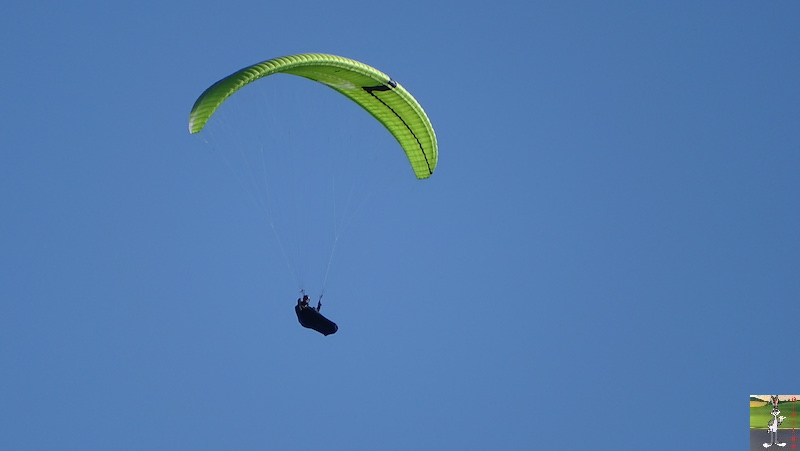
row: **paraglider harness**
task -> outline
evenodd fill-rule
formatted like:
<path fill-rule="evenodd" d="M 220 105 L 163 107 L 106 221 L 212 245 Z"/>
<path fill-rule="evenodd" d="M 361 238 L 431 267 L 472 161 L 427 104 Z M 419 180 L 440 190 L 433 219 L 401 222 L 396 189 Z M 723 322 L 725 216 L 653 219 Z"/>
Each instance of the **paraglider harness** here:
<path fill-rule="evenodd" d="M 302 297 L 298 298 L 295 310 L 299 323 L 304 327 L 314 330 L 326 336 L 335 333 L 338 329 L 337 325 L 319 313 L 322 305 L 321 302 L 322 296 L 321 294 L 316 308 L 309 305 L 310 298 L 301 290 Z"/>

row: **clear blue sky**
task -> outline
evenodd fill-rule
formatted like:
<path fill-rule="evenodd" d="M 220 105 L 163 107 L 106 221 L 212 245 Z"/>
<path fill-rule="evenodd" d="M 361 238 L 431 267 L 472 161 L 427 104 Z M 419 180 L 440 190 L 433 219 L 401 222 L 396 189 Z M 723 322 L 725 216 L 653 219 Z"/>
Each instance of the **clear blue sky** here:
<path fill-rule="evenodd" d="M 0 345 L 0 448 L 105 450 L 248 449 L 439 450 L 620 449 L 725 449 L 747 441 L 748 394 L 790 392 L 797 387 L 796 337 L 800 284 L 800 2 L 794 0 L 699 2 L 575 1 L 519 2 L 179 2 L 11 2 L 0 16 Z M 418 183 L 400 158 L 401 176 L 380 179 L 339 244 L 324 307 L 341 331 L 326 338 L 298 326 L 292 308 L 298 289 L 262 214 L 224 164 L 185 124 L 193 101 L 208 85 L 237 69 L 270 58 L 304 52 L 333 53 L 363 61 L 391 75 L 418 97 L 434 123 L 440 143 L 440 164 L 432 179 Z M 325 151 L 348 153 L 351 139 L 402 157 L 399 147 L 364 115 L 319 88 L 320 106 L 302 84 L 287 83 L 286 114 L 271 115 L 289 135 L 315 138 L 315 123 L 330 136 Z M 302 139 L 279 139 L 276 143 L 305 148 Z"/>

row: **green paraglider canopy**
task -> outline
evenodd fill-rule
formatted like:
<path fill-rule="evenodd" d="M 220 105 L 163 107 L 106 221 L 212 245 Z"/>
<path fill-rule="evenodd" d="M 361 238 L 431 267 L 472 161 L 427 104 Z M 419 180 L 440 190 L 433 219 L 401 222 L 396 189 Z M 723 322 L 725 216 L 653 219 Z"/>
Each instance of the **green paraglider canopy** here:
<path fill-rule="evenodd" d="M 292 74 L 322 83 L 353 100 L 384 125 L 398 141 L 406 154 L 417 177 L 423 179 L 430 177 L 436 168 L 438 157 L 438 148 L 435 133 L 429 119 L 420 105 L 409 92 L 385 74 L 370 66 L 344 57 L 324 54 L 301 54 L 273 59 L 244 68 L 217 82 L 203 92 L 196 101 L 190 113 L 189 124 L 190 133 L 200 132 L 219 106 L 230 96 L 249 83 L 269 75 L 280 73 Z"/>

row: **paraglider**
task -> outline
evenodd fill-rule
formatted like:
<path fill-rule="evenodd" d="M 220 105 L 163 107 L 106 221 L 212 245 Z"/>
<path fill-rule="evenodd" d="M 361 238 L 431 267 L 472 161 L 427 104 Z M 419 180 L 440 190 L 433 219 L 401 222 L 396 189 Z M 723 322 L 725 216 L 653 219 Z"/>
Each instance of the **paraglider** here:
<path fill-rule="evenodd" d="M 248 84 L 261 78 L 278 73 L 292 74 L 322 83 L 349 98 L 367 111 L 387 128 L 397 140 L 406 154 L 417 178 L 422 179 L 430 177 L 436 168 L 438 157 L 438 146 L 434 130 L 428 117 L 414 97 L 398 83 L 385 74 L 372 67 L 354 60 L 334 55 L 320 54 L 300 54 L 270 60 L 246 67 L 218 81 L 203 92 L 192 107 L 189 120 L 189 133 L 199 133 L 219 106 L 229 97 Z"/>
<path fill-rule="evenodd" d="M 205 90 L 194 103 L 190 113 L 188 127 L 191 134 L 201 132 L 215 112 L 228 98 L 248 84 L 265 77 L 280 73 L 295 75 L 321 83 L 347 97 L 369 113 L 383 125 L 399 143 L 407 158 L 417 179 L 426 179 L 432 175 L 438 163 L 438 146 L 436 136 L 428 116 L 413 96 L 397 82 L 379 70 L 355 60 L 329 54 L 310 53 L 282 57 L 269 60 L 246 67 L 218 81 Z M 302 298 L 298 299 L 295 311 L 301 325 L 326 335 L 336 333 L 338 326 L 320 314 L 321 300 L 316 308 L 309 306 L 309 297 L 304 294 Z"/>
<path fill-rule="evenodd" d="M 326 336 L 338 332 L 338 326 L 320 313 L 321 307 L 321 299 L 318 303 L 316 308 L 309 305 L 310 297 L 304 294 L 303 297 L 298 299 L 295 308 L 295 312 L 299 322 L 302 326 L 316 331 Z"/>

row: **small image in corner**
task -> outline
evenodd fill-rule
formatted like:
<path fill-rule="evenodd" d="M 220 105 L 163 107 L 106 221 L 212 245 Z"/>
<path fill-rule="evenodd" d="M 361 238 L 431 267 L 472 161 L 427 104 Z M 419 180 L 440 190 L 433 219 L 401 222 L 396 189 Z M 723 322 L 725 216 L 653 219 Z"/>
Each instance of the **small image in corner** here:
<path fill-rule="evenodd" d="M 798 435 L 800 435 L 796 430 L 800 427 L 798 420 L 798 395 L 750 395 L 750 451 L 774 447 L 798 450 Z"/>

